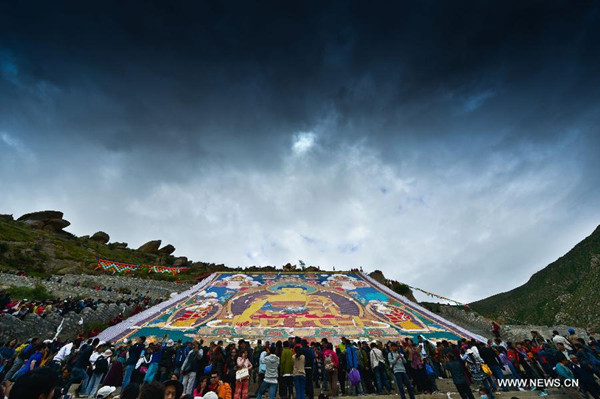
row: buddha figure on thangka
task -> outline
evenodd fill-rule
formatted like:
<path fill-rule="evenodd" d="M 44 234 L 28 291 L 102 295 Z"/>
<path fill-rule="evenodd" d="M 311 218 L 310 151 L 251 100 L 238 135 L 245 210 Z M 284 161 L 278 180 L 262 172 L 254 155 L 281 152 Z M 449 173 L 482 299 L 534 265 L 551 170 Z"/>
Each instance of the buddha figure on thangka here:
<path fill-rule="evenodd" d="M 227 274 L 218 276 L 207 288 L 191 297 L 172 305 L 170 309 L 137 328 L 158 328 L 166 330 L 178 330 L 184 335 L 208 337 L 228 331 L 238 336 L 259 336 L 275 332 L 313 336 L 318 331 L 330 331 L 341 336 L 371 336 L 377 333 L 386 336 L 393 336 L 441 331 L 441 327 L 403 303 L 397 301 L 379 291 L 359 277 L 351 274 Z"/>

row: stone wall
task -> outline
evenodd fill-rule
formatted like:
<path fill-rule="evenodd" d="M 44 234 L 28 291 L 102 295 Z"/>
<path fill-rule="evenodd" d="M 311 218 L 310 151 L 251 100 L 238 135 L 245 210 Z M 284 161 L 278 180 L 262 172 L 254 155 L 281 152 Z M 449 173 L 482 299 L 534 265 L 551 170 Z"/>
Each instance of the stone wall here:
<path fill-rule="evenodd" d="M 13 274 L 3 273 L 0 277 L 0 286 L 23 286 L 34 287 L 36 283 L 42 284 L 47 290 L 58 298 L 75 297 L 102 299 L 106 301 L 115 301 L 135 298 L 139 295 L 148 296 L 154 299 L 167 299 L 174 292 L 178 293 L 188 289 L 194 284 L 190 283 L 179 283 L 130 277 L 99 275 L 72 275 L 54 276 L 47 279 L 32 277 L 18 276 Z M 132 293 L 130 294 L 116 292 L 124 289 Z M 95 287 L 104 287 L 112 290 L 99 290 Z"/>
<path fill-rule="evenodd" d="M 32 337 L 38 337 L 43 340 L 53 338 L 63 318 L 57 313 L 52 313 L 42 317 L 29 313 L 21 320 L 11 315 L 4 314 L 0 315 L 0 341 L 6 341 L 15 338 L 21 342 Z M 109 304 L 99 304 L 96 310 L 89 308 L 84 308 L 80 313 L 70 312 L 65 315 L 61 333 L 58 335 L 63 339 L 72 339 L 86 326 L 97 323 L 107 323 L 122 313 L 127 317 L 133 312 L 135 305 L 127 305 L 123 304 L 119 305 L 113 303 Z M 79 323 L 83 318 L 83 328 Z"/>
<path fill-rule="evenodd" d="M 139 295 L 157 299 L 166 300 L 174 293 L 178 293 L 188 289 L 194 284 L 190 283 L 179 283 L 118 276 L 73 275 L 55 276 L 45 279 L 2 273 L 0 277 L 0 286 L 22 286 L 33 287 L 37 284 L 42 284 L 52 294 L 61 299 L 69 296 L 76 297 L 98 299 L 111 303 L 100 303 L 95 310 L 86 306 L 80 313 L 70 312 L 66 314 L 60 337 L 67 339 L 75 337 L 82 329 L 79 322 L 82 318 L 84 327 L 93 324 L 107 324 L 121 313 L 127 318 L 133 311 L 136 304 L 126 305 L 124 301 L 136 299 Z M 0 342 L 14 338 L 20 341 L 35 337 L 43 339 L 52 339 L 63 318 L 56 312 L 43 317 L 28 313 L 23 320 L 6 314 L 0 314 Z M 131 293 L 117 292 L 124 289 Z M 98 286 L 107 288 L 105 290 L 97 289 Z"/>

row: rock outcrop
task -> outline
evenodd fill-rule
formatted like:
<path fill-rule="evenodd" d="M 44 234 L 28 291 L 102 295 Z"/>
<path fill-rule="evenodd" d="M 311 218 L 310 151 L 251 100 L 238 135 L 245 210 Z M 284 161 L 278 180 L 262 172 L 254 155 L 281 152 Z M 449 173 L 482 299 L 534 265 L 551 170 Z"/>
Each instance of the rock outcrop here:
<path fill-rule="evenodd" d="M 0 214 L 0 220 L 3 221 L 13 221 L 14 219 L 12 214 Z"/>
<path fill-rule="evenodd" d="M 35 228 L 50 232 L 68 234 L 62 230 L 71 224 L 71 223 L 63 219 L 63 212 L 48 210 L 30 213 L 21 216 L 17 220 L 22 222 L 34 228 Z"/>
<path fill-rule="evenodd" d="M 188 262 L 188 258 L 184 256 L 176 258 L 173 264 L 174 267 L 180 267 L 186 265 Z"/>
<path fill-rule="evenodd" d="M 110 238 L 110 236 L 106 233 L 102 231 L 99 231 L 95 233 L 89 238 L 92 240 L 103 244 L 107 244 L 109 242 Z"/>
<path fill-rule="evenodd" d="M 159 249 L 158 253 L 161 254 L 169 255 L 173 253 L 175 251 L 175 247 L 173 245 L 169 244 Z"/>
<path fill-rule="evenodd" d="M 45 210 L 47 211 L 41 211 L 29 213 L 23 215 L 16 220 L 25 222 L 29 221 L 33 221 L 37 220 L 40 221 L 44 221 L 54 219 L 63 219 L 64 214 L 59 211 Z"/>
<path fill-rule="evenodd" d="M 158 251 L 161 244 L 161 240 L 153 240 L 144 244 L 137 249 L 139 251 L 143 253 L 154 254 L 158 254 Z"/>

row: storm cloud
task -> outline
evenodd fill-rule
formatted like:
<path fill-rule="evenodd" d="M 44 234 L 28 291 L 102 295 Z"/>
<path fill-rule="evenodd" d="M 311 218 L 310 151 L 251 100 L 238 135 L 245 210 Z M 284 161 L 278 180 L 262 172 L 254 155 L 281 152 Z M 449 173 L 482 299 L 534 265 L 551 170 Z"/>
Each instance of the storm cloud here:
<path fill-rule="evenodd" d="M 162 2 L 11 2 L 0 5 L 0 212 L 18 215 L 35 210 L 59 209 L 72 224 L 70 231 L 81 236 L 101 229 L 134 247 L 157 237 L 177 247 L 176 255 L 233 266 L 297 263 L 340 269 L 355 267 L 384 270 L 386 276 L 463 301 L 475 300 L 522 284 L 535 272 L 567 251 L 600 224 L 600 52 L 596 43 L 600 33 L 600 4 L 591 2 Z"/>

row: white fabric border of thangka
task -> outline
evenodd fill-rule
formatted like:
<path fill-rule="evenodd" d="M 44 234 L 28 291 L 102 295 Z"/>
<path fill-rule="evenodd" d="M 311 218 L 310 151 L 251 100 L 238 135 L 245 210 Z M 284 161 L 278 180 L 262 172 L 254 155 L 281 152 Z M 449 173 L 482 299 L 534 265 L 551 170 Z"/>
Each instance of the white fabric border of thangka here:
<path fill-rule="evenodd" d="M 482 342 L 487 342 L 487 339 L 477 334 L 471 332 L 453 323 L 413 302 L 407 298 L 395 292 L 366 274 L 361 272 L 360 275 L 366 280 L 388 295 L 402 302 L 411 307 L 413 307 L 443 325 L 449 326 L 464 334 L 465 336 L 470 337 Z"/>
<path fill-rule="evenodd" d="M 167 307 L 181 300 L 191 296 L 205 288 L 208 284 L 212 283 L 219 274 L 220 273 L 213 273 L 189 289 L 169 299 L 147 309 L 133 316 L 128 318 L 120 323 L 110 327 L 100 333 L 97 337 L 102 341 L 110 341 L 124 332 L 134 327 L 137 323 L 163 311 Z"/>

